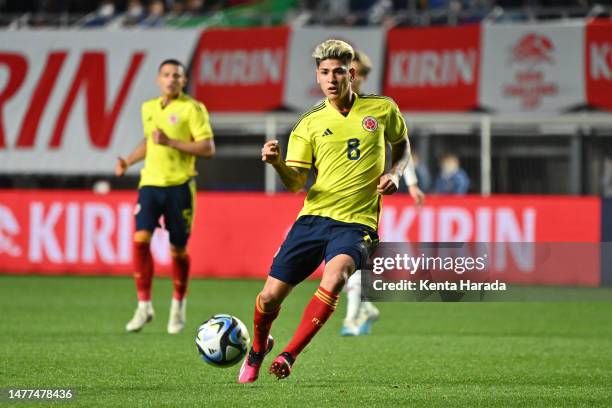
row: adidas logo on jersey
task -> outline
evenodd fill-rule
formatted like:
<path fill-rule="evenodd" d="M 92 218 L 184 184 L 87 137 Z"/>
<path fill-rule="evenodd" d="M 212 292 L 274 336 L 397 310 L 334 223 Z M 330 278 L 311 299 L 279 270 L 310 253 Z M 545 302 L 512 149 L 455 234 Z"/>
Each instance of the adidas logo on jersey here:
<path fill-rule="evenodd" d="M 321 135 L 324 136 L 332 135 L 334 133 L 329 129 L 327 128 L 323 134 Z"/>

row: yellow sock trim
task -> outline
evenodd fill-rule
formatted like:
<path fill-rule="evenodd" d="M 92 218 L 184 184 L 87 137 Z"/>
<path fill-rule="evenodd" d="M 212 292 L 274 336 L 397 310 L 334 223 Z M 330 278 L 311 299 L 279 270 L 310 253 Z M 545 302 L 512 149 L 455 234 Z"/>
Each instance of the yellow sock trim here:
<path fill-rule="evenodd" d="M 258 294 L 256 298 L 256 308 L 259 313 L 264 314 L 268 314 L 277 312 L 280 308 L 280 305 L 277 309 L 270 311 L 264 311 L 260 304 L 260 295 Z"/>
<path fill-rule="evenodd" d="M 152 237 L 150 232 L 145 230 L 140 230 L 135 232 L 133 237 L 134 241 L 134 242 L 143 243 L 150 243 Z"/>

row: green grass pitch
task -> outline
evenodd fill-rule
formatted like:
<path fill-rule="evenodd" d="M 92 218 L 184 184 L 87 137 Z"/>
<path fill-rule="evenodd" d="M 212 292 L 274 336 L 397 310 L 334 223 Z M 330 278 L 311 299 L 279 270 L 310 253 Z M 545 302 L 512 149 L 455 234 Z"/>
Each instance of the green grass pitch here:
<path fill-rule="evenodd" d="M 192 280 L 188 308 L 188 330 L 174 337 L 165 333 L 171 289 L 169 279 L 155 279 L 154 295 L 157 318 L 139 334 L 124 333 L 124 325 L 131 316 L 135 304 L 133 282 L 129 278 L 87 277 L 28 277 L 0 276 L 0 356 L 1 362 L 0 387 L 51 388 L 75 388 L 75 401 L 31 404 L 20 402 L 12 406 L 61 406 L 242 407 L 403 406 L 518 407 L 612 406 L 612 302 L 520 303 L 379 303 L 381 317 L 370 336 L 344 339 L 338 335 L 345 308 L 345 298 L 335 315 L 298 359 L 291 377 L 279 382 L 264 372 L 272 359 L 268 357 L 258 383 L 242 385 L 235 383 L 239 366 L 221 370 L 207 365 L 199 358 L 193 340 L 196 326 L 213 313 L 229 313 L 240 317 L 251 330 L 253 301 L 263 282 L 231 280 Z M 277 353 L 286 345 L 301 316 L 302 310 L 316 288 L 316 282 L 307 282 L 297 288 L 287 300 L 272 332 L 277 340 Z M 12 404 L 0 400 L 0 408 Z"/>

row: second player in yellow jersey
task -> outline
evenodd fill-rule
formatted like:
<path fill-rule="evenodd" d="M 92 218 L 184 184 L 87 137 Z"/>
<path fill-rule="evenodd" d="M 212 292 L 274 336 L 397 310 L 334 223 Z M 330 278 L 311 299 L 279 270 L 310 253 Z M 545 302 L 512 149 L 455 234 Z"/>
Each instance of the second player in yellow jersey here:
<path fill-rule="evenodd" d="M 182 184 L 195 175 L 195 155 L 181 151 L 166 145 L 158 144 L 154 141 L 154 133 L 160 129 L 169 139 L 187 142 L 211 139 L 213 136 L 206 109 L 203 104 L 185 94 L 181 93 L 165 107 L 163 103 L 163 97 L 156 98 L 143 103 L 141 110 L 143 129 L 146 140 L 146 157 L 144 166 L 141 172 L 140 186 L 146 185 L 163 187 Z"/>
<path fill-rule="evenodd" d="M 126 330 L 132 332 L 141 330 L 154 316 L 151 295 L 151 287 L 154 267 L 150 249 L 150 242 L 154 231 L 160 224 L 160 217 L 163 216 L 164 226 L 169 233 L 172 261 L 172 269 L 174 290 L 167 330 L 173 335 L 183 330 L 186 318 L 186 297 L 190 265 L 187 247 L 195 212 L 195 156 L 209 158 L 213 156 L 215 148 L 207 111 L 201 103 L 183 93 L 187 78 L 183 64 L 173 59 L 167 59 L 160 64 L 157 77 L 157 83 L 160 89 L 160 97 L 144 102 L 141 111 L 144 137 L 131 154 L 126 158 L 119 157 L 115 167 L 116 175 L 122 176 L 131 164 L 144 160 L 139 186 L 138 201 L 135 210 L 136 229 L 133 248 L 134 276 L 137 289 L 138 305 L 133 317 L 126 325 Z"/>

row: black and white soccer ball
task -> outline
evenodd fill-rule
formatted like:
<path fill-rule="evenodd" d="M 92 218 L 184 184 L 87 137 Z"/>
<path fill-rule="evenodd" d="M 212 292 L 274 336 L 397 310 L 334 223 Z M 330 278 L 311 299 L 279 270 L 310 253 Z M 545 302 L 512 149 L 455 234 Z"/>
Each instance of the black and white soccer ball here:
<path fill-rule="evenodd" d="M 248 350 L 250 343 L 250 337 L 245 325 L 237 318 L 227 314 L 216 314 L 199 326 L 197 330 L 195 341 L 198 351 L 202 359 L 209 364 L 218 367 L 228 367 L 233 365 L 242 360 Z"/>

